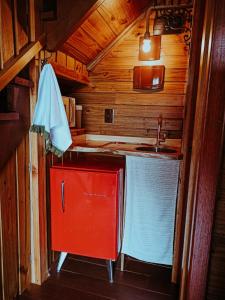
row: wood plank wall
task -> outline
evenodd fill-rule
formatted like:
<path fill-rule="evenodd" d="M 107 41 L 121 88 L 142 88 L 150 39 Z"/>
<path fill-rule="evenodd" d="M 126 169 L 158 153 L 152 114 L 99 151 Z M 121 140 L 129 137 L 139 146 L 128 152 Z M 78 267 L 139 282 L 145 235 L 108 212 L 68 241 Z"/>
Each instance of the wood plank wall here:
<path fill-rule="evenodd" d="M 212 300 L 224 299 L 225 293 L 225 232 L 225 173 L 225 154 L 224 152 L 222 165 L 221 167 L 220 178 L 218 187 L 217 192 L 216 207 L 214 223 L 214 228 L 212 237 L 211 252 L 209 272 L 208 282 L 207 299 Z M 225 140 L 224 142 L 224 150 L 225 148 Z"/>
<path fill-rule="evenodd" d="M 29 192 L 29 171 L 28 167 L 29 161 L 29 149 L 28 136 L 25 136 L 19 146 L 13 154 L 10 159 L 0 173 L 0 198 L 1 210 L 0 215 L 2 228 L 1 229 L 1 259 L 3 263 L 1 273 L 3 274 L 1 283 L 2 287 L 1 293 L 2 299 L 7 300 L 13 299 L 18 293 L 28 287 L 30 280 L 30 215 Z"/>
<path fill-rule="evenodd" d="M 29 27 L 27 15 L 29 5 L 29 1 L 16 0 L 12 1 L 6 0 L 1 0 L 0 9 L 0 29 L 1 33 L 0 42 L 0 52 L 2 55 L 0 54 L 1 69 L 3 69 L 5 65 L 10 62 L 11 59 L 20 53 L 24 46 L 28 45 L 29 39 Z"/>
<path fill-rule="evenodd" d="M 178 35 L 166 35 L 162 36 L 161 52 L 161 59 L 153 62 L 140 62 L 138 59 L 139 37 L 144 34 L 145 28 L 145 21 L 141 20 L 115 45 L 107 55 L 89 74 L 90 85 L 82 87 L 73 91 L 70 95 L 75 96 L 78 104 L 83 104 L 83 125 L 86 129 L 87 133 L 117 135 L 136 136 L 156 136 L 157 124 L 157 119 L 161 113 L 164 119 L 162 128 L 169 138 L 182 138 L 183 114 L 186 90 L 188 59 L 188 52 L 184 43 L 182 34 Z M 151 93 L 140 91 L 134 91 L 132 85 L 133 67 L 139 65 L 157 65 L 162 64 L 166 66 L 165 77 L 165 83 L 163 91 Z M 104 110 L 107 108 L 113 108 L 115 111 L 114 124 L 104 124 Z M 150 26 L 152 28 L 152 20 Z"/>

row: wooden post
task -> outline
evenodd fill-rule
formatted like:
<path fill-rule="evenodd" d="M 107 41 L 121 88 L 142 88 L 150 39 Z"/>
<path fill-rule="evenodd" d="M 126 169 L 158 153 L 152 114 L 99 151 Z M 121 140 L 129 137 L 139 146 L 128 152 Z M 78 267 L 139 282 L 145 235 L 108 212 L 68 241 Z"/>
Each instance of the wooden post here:
<path fill-rule="evenodd" d="M 31 282 L 38 284 L 41 284 L 48 276 L 48 264 L 47 260 L 48 258 L 47 245 L 47 223 L 46 200 L 46 185 L 45 158 L 45 154 L 43 137 L 39 137 L 36 133 L 30 133 L 30 169 L 31 213 Z M 37 98 L 37 86 L 39 75 L 39 58 L 37 55 L 35 60 L 33 60 L 30 65 L 30 78 L 33 82 L 34 86 L 31 90 L 30 106 L 31 116 L 31 121 L 34 111 Z"/>
<path fill-rule="evenodd" d="M 30 190 L 31 212 L 31 282 L 37 284 L 41 284 L 40 255 L 40 241 L 39 220 L 39 191 L 38 187 L 39 183 L 38 178 L 38 144 L 37 135 L 34 133 L 30 133 Z M 38 80 L 37 68 L 35 65 L 35 59 L 30 64 L 30 78 L 33 82 L 35 86 L 31 89 L 30 98 L 30 107 L 31 121 L 33 116 L 33 115 L 37 98 L 37 78 Z"/>

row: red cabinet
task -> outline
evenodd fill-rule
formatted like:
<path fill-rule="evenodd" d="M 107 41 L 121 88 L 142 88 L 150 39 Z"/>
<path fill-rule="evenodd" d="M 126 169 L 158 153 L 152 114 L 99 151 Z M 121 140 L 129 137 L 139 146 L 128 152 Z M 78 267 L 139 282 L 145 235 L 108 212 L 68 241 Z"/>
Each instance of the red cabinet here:
<path fill-rule="evenodd" d="M 120 232 L 121 228 L 120 224 L 121 220 L 123 191 L 123 169 L 119 163 L 118 165 L 107 163 L 77 162 L 79 163 L 60 165 L 52 167 L 50 171 L 51 199 L 51 227 L 52 249 L 57 251 L 66 252 L 87 256 L 112 260 L 116 260 L 118 253 L 118 249 L 120 246 Z"/>

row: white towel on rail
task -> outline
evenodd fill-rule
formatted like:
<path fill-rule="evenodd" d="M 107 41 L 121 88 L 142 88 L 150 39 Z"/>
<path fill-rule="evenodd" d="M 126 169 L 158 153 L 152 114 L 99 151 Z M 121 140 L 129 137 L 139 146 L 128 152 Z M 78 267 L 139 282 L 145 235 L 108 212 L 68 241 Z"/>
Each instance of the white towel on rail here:
<path fill-rule="evenodd" d="M 138 259 L 148 262 L 170 265 L 172 264 L 173 246 L 176 202 L 179 165 L 179 160 L 173 160 L 126 156 L 126 201 L 125 220 L 124 235 L 122 249 L 122 253 L 126 254 Z"/>
<path fill-rule="evenodd" d="M 61 156 L 68 148 L 71 145 L 72 141 L 65 110 L 56 76 L 52 67 L 50 64 L 45 64 L 43 68 L 40 75 L 38 91 L 38 98 L 34 113 L 31 129 L 31 131 L 39 133 L 44 134 L 46 141 L 46 150 L 50 151 L 59 156 Z"/>

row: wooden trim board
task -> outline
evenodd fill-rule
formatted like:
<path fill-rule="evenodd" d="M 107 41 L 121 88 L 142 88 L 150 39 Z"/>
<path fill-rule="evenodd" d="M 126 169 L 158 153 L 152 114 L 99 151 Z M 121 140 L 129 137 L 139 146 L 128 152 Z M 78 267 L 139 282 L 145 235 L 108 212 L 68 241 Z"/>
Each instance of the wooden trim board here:
<path fill-rule="evenodd" d="M 214 218 L 214 213 L 217 183 L 219 178 L 219 174 L 224 137 L 225 111 L 225 104 L 224 99 L 225 87 L 223 82 L 225 66 L 224 60 L 225 50 L 221 42 L 225 37 L 223 29 L 225 25 L 225 4 L 207 0 L 206 4 L 204 22 L 200 69 L 196 108 L 196 114 L 194 126 L 193 144 L 188 195 L 188 204 L 186 225 L 185 232 L 185 239 L 183 265 L 183 272 L 180 299 L 195 300 L 200 300 L 205 299 L 206 293 L 209 257 L 210 253 L 211 236 Z"/>

